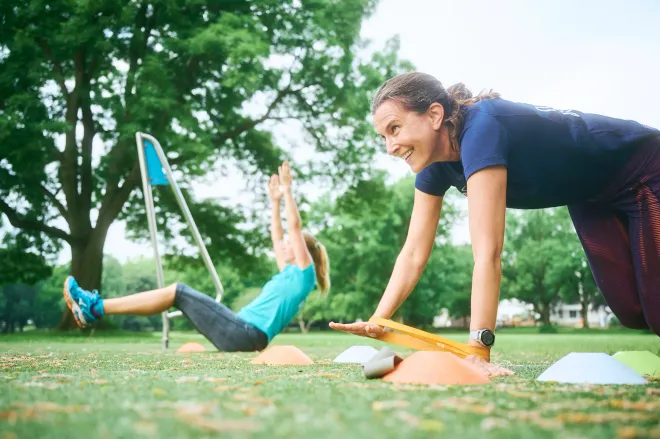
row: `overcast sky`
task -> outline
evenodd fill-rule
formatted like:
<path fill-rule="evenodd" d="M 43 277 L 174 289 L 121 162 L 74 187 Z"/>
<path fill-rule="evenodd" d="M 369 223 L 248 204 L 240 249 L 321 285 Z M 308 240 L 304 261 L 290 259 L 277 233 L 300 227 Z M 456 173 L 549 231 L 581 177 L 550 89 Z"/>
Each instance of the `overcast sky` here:
<path fill-rule="evenodd" d="M 547 2 L 516 0 L 482 1 L 450 0 L 383 0 L 374 15 L 364 25 L 362 34 L 380 44 L 397 33 L 401 40 L 401 57 L 410 60 L 418 70 L 433 74 L 446 86 L 462 81 L 475 93 L 485 88 L 491 88 L 501 93 L 506 99 L 631 119 L 660 128 L 660 0 L 605 1 L 601 0 L 555 0 Z M 123 224 L 117 222 L 110 229 L 105 251 L 123 261 L 132 257 L 152 254 L 149 246 L 130 243 L 125 239 Z M 247 199 L 237 200 L 236 195 L 245 187 L 240 176 L 231 176 L 221 181 L 214 180 L 197 186 L 196 195 L 200 197 L 223 196 L 245 203 Z M 405 163 L 384 156 L 378 163 L 397 178 L 409 172 Z M 453 232 L 454 240 L 466 242 L 469 238 L 466 224 L 461 224 Z M 61 263 L 71 258 L 67 248 L 61 256 Z"/>

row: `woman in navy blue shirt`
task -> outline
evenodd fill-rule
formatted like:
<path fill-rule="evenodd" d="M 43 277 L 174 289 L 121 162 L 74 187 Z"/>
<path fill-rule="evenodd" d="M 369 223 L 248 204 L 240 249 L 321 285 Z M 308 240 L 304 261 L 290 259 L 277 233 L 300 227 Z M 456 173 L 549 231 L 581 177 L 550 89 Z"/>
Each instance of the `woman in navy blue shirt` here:
<path fill-rule="evenodd" d="M 372 104 L 375 128 L 385 142 L 388 154 L 404 159 L 416 174 L 414 206 L 407 239 L 397 260 L 389 283 L 374 315 L 389 319 L 414 288 L 430 256 L 446 190 L 452 186 L 468 196 L 469 224 L 474 259 L 469 345 L 492 347 L 501 279 L 501 254 L 504 236 L 506 208 L 530 209 L 567 206 L 598 286 L 610 308 L 625 327 L 650 329 L 660 336 L 660 131 L 636 122 L 574 111 L 565 111 L 508 101 L 493 92 L 473 96 L 462 83 L 445 89 L 438 79 L 426 74 L 415 72 L 395 76 L 380 87 Z M 366 322 L 345 325 L 332 323 L 330 327 L 360 335 L 378 336 L 383 328 Z M 507 370 L 477 358 L 471 358 L 489 375 L 511 374 Z"/>

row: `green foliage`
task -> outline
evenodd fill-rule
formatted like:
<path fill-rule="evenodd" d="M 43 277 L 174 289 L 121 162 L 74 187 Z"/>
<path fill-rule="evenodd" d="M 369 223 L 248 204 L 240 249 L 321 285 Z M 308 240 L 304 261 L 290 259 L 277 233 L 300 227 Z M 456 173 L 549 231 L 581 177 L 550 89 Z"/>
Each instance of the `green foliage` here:
<path fill-rule="evenodd" d="M 20 283 L 29 285 L 33 285 L 51 275 L 52 269 L 49 265 L 48 261 L 42 254 L 34 252 L 30 247 L 32 247 L 24 234 L 19 234 L 15 236 L 9 235 L 4 237 L 4 242 L 0 248 L 0 285 L 9 284 L 16 284 Z"/>
<path fill-rule="evenodd" d="M 576 233 L 571 240 L 567 240 L 566 246 L 571 250 L 570 256 L 564 263 L 570 266 L 576 276 L 567 276 L 560 293 L 561 300 L 565 303 L 580 303 L 582 307 L 582 315 L 584 327 L 589 327 L 588 314 L 589 307 L 597 307 L 606 306 L 604 299 L 596 283 L 585 253 Z"/>
<path fill-rule="evenodd" d="M 436 248 L 430 259 L 424 274 L 420 279 L 414 295 L 411 299 L 417 303 L 416 311 L 410 313 L 409 321 L 413 321 L 416 316 L 422 317 L 424 322 L 430 322 L 434 316 L 438 314 L 439 308 L 447 308 L 450 316 L 454 319 L 469 317 L 471 310 L 471 296 L 473 259 L 471 246 L 454 246 L 446 244 Z M 417 296 L 420 289 L 429 293 Z"/>
<path fill-rule="evenodd" d="M 34 319 L 36 326 L 43 325 L 48 319 L 47 309 L 55 303 L 52 297 L 39 292 L 41 283 L 50 276 L 53 270 L 48 260 L 43 254 L 36 251 L 34 244 L 34 237 L 24 233 L 5 235 L 0 250 L 0 332 L 12 332 L 16 330 L 23 330 L 29 319 Z M 43 312 L 38 315 L 34 312 L 36 307 Z"/>
<path fill-rule="evenodd" d="M 503 255 L 504 267 L 503 296 L 522 300 L 534 305 L 534 311 L 540 314 L 542 323 L 549 324 L 550 310 L 562 299 L 572 303 L 580 298 L 580 285 L 592 300 L 597 291 L 583 252 L 566 208 L 549 209 L 525 211 L 521 213 L 511 211 L 507 218 L 507 232 L 505 248 Z"/>
<path fill-rule="evenodd" d="M 139 259 L 122 264 L 113 257 L 105 256 L 101 295 L 105 298 L 119 297 L 144 291 L 152 290 L 157 288 L 154 264 L 152 260 L 144 259 Z M 103 320 L 103 326 L 135 331 L 154 330 L 160 330 L 162 326 L 161 316 L 107 315 Z"/>
<path fill-rule="evenodd" d="M 543 334 L 554 334 L 558 332 L 557 326 L 552 324 L 544 323 L 542 323 L 539 327 L 539 332 Z"/>
<path fill-rule="evenodd" d="M 181 282 L 203 293 L 215 298 L 217 294 L 216 288 L 214 284 L 211 276 L 201 260 L 193 260 L 182 256 L 174 258 L 169 258 L 164 265 L 164 269 L 167 274 L 166 279 L 168 284 L 176 282 Z M 215 266 L 223 288 L 223 292 L 222 303 L 231 308 L 233 301 L 243 292 L 246 287 L 237 271 L 229 265 Z M 194 329 L 191 323 L 184 317 L 180 317 L 173 321 L 173 327 L 179 329 Z"/>
<path fill-rule="evenodd" d="M 31 286 L 24 284 L 9 284 L 3 286 L 0 292 L 2 296 L 2 301 L 0 301 L 0 331 L 3 332 L 23 331 L 23 328 L 27 325 L 36 296 L 36 290 Z"/>
<path fill-rule="evenodd" d="M 67 307 L 63 297 L 63 287 L 64 281 L 70 270 L 68 265 L 58 266 L 53 268 L 52 275 L 38 284 L 36 288 L 37 292 L 36 298 L 33 305 L 31 317 L 34 321 L 36 328 L 52 328 L 56 326 L 60 319 L 63 311 Z"/>
<path fill-rule="evenodd" d="M 370 318 L 390 278 L 395 261 L 405 241 L 412 211 L 414 191 L 414 177 L 406 178 L 394 184 L 386 184 L 385 175 L 376 173 L 369 179 L 359 181 L 334 201 L 327 197 L 314 206 L 308 220 L 312 228 L 321 230 L 317 237 L 327 246 L 331 268 L 332 287 L 328 298 L 302 310 L 307 320 L 311 314 L 323 320 L 335 319 L 345 321 Z M 449 305 L 459 310 L 462 297 L 470 294 L 471 270 L 467 278 L 464 270 L 470 263 L 471 257 L 467 259 L 465 249 L 454 249 L 447 241 L 450 229 L 457 216 L 457 212 L 448 196 L 437 232 L 437 243 L 432 258 L 415 290 L 397 313 L 396 317 L 415 324 L 429 324 L 441 308 Z"/>
<path fill-rule="evenodd" d="M 332 307 L 330 309 L 331 297 L 327 295 L 322 295 L 317 291 L 313 291 L 308 297 L 296 317 L 301 331 L 308 332 L 313 323 L 321 321 L 327 321 L 334 317 L 332 313 Z"/>
<path fill-rule="evenodd" d="M 623 328 L 623 326 L 620 321 L 618 317 L 615 316 L 610 319 L 608 327 L 609 326 L 611 328 Z"/>

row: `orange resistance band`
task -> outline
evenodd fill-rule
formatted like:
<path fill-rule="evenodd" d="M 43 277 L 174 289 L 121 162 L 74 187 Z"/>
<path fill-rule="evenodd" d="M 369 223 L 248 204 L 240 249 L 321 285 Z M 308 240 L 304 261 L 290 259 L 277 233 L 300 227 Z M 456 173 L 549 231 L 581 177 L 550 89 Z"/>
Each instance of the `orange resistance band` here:
<path fill-rule="evenodd" d="M 485 347 L 472 346 L 454 341 L 389 320 L 378 317 L 371 317 L 369 322 L 400 332 L 400 334 L 391 332 L 386 332 L 376 339 L 386 342 L 412 348 L 418 350 L 432 350 L 450 352 L 462 358 L 472 355 L 477 355 L 489 361 L 490 359 L 490 350 Z"/>

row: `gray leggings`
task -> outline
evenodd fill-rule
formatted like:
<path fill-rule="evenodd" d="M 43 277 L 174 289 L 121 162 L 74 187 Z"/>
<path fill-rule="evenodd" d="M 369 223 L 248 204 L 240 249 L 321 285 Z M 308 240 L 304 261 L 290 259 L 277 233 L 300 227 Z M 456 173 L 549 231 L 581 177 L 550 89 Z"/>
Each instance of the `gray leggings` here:
<path fill-rule="evenodd" d="M 268 339 L 266 334 L 251 324 L 240 318 L 226 306 L 182 283 L 177 283 L 174 304 L 192 323 L 198 331 L 206 337 L 218 350 L 228 352 L 239 352 L 262 351 L 268 344 Z"/>

